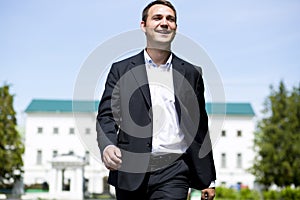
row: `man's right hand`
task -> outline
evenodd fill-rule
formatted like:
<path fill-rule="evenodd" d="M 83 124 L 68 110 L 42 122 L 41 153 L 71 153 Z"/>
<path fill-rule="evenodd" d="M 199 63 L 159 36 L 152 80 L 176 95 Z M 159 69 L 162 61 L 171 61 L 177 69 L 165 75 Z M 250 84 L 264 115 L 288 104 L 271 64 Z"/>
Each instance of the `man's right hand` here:
<path fill-rule="evenodd" d="M 120 168 L 122 163 L 121 156 L 121 152 L 119 148 L 113 145 L 110 145 L 106 147 L 103 152 L 103 162 L 106 168 L 110 170 L 116 170 Z"/>

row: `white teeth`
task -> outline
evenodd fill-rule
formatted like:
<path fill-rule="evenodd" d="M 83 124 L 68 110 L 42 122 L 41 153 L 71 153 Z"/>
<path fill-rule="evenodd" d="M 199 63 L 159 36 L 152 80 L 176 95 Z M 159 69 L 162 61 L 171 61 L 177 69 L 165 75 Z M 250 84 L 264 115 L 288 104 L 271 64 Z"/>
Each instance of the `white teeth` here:
<path fill-rule="evenodd" d="M 157 30 L 156 32 L 164 34 L 168 34 L 172 32 L 171 31 L 163 30 Z"/>

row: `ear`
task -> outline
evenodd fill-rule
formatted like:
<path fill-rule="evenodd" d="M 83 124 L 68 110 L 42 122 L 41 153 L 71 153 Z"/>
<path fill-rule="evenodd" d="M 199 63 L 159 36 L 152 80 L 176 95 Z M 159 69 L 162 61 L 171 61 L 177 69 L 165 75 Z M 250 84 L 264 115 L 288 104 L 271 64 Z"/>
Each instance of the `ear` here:
<path fill-rule="evenodd" d="M 146 23 L 143 21 L 141 21 L 140 26 L 141 30 L 145 33 L 146 31 Z"/>

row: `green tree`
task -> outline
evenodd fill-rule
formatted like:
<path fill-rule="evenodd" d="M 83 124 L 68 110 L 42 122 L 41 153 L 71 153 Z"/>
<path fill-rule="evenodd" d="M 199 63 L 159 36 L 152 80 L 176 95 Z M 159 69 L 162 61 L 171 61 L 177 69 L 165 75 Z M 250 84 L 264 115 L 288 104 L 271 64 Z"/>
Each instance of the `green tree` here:
<path fill-rule="evenodd" d="M 2 87 L 0 87 L 0 188 L 5 188 L 13 183 L 16 179 L 20 178 L 23 172 L 23 164 L 22 155 L 24 152 L 24 146 L 22 142 L 22 139 L 16 128 L 17 121 L 15 115 L 16 113 L 13 107 L 13 96 L 9 92 L 9 85 L 5 85 Z"/>
<path fill-rule="evenodd" d="M 257 154 L 253 167 L 251 171 L 256 177 L 257 181 L 267 187 L 273 184 L 281 187 L 285 187 L 294 184 L 296 187 L 300 185 L 299 177 L 300 177 L 300 123 L 300 87 L 295 87 L 290 93 L 286 88 L 283 82 L 280 82 L 278 92 L 271 86 L 271 93 L 267 98 L 265 102 L 265 107 L 263 111 L 264 117 L 258 124 L 258 130 L 255 136 L 255 150 Z"/>

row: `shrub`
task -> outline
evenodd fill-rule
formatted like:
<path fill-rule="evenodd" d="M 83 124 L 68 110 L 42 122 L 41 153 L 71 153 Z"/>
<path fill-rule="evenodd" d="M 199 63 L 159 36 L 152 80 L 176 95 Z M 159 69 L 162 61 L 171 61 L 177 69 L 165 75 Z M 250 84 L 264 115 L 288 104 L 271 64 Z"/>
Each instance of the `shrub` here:
<path fill-rule="evenodd" d="M 232 199 L 236 199 L 238 196 L 237 191 L 233 189 L 224 187 L 217 187 L 216 190 L 216 196 L 218 199 L 221 198 Z"/>
<path fill-rule="evenodd" d="M 243 189 L 245 188 L 241 189 L 240 194 L 240 199 L 245 200 L 256 200 L 261 199 L 260 196 L 260 195 L 257 191 L 251 190 L 247 188 Z"/>
<path fill-rule="evenodd" d="M 287 187 L 279 191 L 270 190 L 268 191 L 264 191 L 263 194 L 264 200 L 299 200 L 300 198 L 300 188 L 293 189 L 289 187 Z"/>
<path fill-rule="evenodd" d="M 270 190 L 268 191 L 263 191 L 263 196 L 264 200 L 279 200 L 280 198 L 280 193 L 278 191 Z"/>
<path fill-rule="evenodd" d="M 292 200 L 299 200 L 300 198 L 300 188 L 293 189 L 289 187 L 287 187 L 281 191 L 280 194 L 281 198 L 285 200 L 285 199 Z"/>

